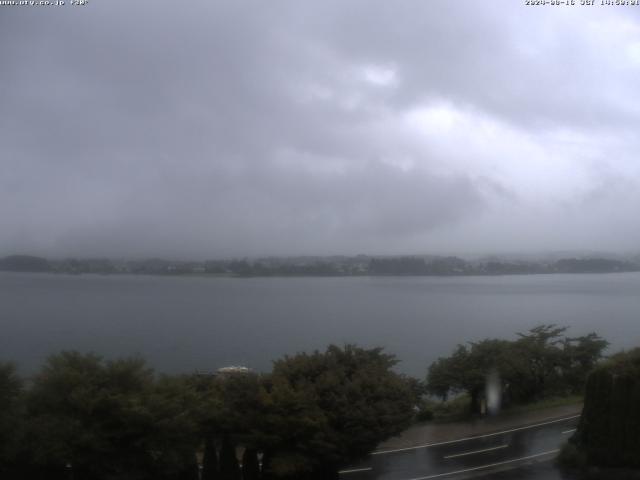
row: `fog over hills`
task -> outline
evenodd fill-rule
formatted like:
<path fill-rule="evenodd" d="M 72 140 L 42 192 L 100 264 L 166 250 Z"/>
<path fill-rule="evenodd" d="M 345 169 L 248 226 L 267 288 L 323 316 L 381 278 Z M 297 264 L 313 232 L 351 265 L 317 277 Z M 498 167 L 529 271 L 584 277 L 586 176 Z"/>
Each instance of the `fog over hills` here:
<path fill-rule="evenodd" d="M 90 2 L 86 7 L 1 7 L 0 27 L 0 256 L 23 252 L 49 257 L 216 258 L 302 255 L 411 254 L 476 255 L 488 252 L 593 251 L 636 252 L 640 243 L 640 196 L 639 127 L 640 20 L 634 8 L 533 8 L 511 1 L 478 2 L 474 0 L 414 2 L 353 1 L 279 2 L 192 1 L 188 3 L 114 0 Z"/>

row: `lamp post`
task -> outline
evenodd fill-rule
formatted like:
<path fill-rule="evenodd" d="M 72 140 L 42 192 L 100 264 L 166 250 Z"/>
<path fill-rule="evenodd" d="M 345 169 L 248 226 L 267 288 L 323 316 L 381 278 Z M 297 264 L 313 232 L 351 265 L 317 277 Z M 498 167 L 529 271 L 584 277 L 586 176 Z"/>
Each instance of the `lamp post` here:
<path fill-rule="evenodd" d="M 198 480 L 202 480 L 203 470 L 204 453 L 204 449 L 199 449 L 196 453 L 196 457 L 198 468 Z"/>
<path fill-rule="evenodd" d="M 257 455 L 259 470 L 262 473 L 263 460 L 264 454 L 261 450 L 257 454 Z"/>

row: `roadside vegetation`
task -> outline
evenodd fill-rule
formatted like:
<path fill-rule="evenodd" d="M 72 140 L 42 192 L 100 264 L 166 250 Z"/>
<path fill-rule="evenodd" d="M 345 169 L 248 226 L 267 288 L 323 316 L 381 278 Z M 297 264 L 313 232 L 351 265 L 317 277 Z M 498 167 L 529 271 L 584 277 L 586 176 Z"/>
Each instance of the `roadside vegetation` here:
<path fill-rule="evenodd" d="M 419 405 L 419 410 L 416 416 L 416 422 L 420 423 L 432 421 L 438 423 L 445 423 L 469 420 L 475 416 L 471 411 L 471 400 L 468 394 L 465 393 L 449 399 L 445 401 L 435 400 L 432 398 L 423 398 Z M 558 397 L 550 397 L 532 403 L 512 405 L 501 409 L 497 415 L 508 415 L 521 414 L 554 408 L 556 407 L 582 405 L 584 398 L 582 395 L 569 395 Z"/>
<path fill-rule="evenodd" d="M 442 401 L 441 409 L 451 409 L 455 414 L 455 407 L 465 406 L 469 414 L 485 413 L 490 403 L 487 388 L 491 380 L 503 407 L 509 408 L 553 401 L 557 403 L 563 399 L 574 399 L 582 394 L 587 375 L 601 359 L 608 342 L 594 333 L 574 338 L 565 336 L 566 328 L 553 325 L 541 325 L 519 335 L 516 340 L 489 339 L 458 346 L 449 357 L 440 358 L 429 367 L 426 383 L 426 392 Z M 437 418 L 438 408 L 433 403 L 424 407 L 431 408 Z M 451 404 L 451 397 L 455 403 Z"/>
<path fill-rule="evenodd" d="M 579 400 L 587 374 L 599 361 L 608 343 L 595 334 L 574 338 L 564 336 L 565 329 L 546 324 L 533 329 L 513 341 L 490 339 L 457 347 L 450 357 L 440 358 L 430 366 L 426 383 L 394 372 L 396 358 L 380 349 L 364 349 L 352 345 L 330 346 L 323 352 L 303 353 L 275 360 L 271 372 L 262 374 L 245 371 L 169 376 L 155 374 L 141 358 L 107 360 L 92 354 L 64 352 L 51 356 L 36 375 L 27 379 L 20 377 L 12 364 L 0 364 L 0 477 L 4 480 L 151 480 L 179 480 L 336 479 L 339 468 L 367 456 L 379 443 L 404 431 L 413 421 L 456 421 L 485 410 L 487 378 L 493 378 L 506 406 L 511 409 L 531 409 Z"/>

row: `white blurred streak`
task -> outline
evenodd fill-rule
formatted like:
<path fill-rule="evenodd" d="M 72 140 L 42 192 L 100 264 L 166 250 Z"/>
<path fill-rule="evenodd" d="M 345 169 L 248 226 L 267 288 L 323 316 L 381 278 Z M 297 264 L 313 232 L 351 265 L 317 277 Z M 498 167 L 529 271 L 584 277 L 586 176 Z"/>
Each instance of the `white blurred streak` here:
<path fill-rule="evenodd" d="M 487 406 L 487 413 L 491 415 L 496 415 L 500 411 L 502 395 L 502 389 L 501 380 L 498 371 L 494 369 L 487 375 L 486 379 L 485 390 Z"/>

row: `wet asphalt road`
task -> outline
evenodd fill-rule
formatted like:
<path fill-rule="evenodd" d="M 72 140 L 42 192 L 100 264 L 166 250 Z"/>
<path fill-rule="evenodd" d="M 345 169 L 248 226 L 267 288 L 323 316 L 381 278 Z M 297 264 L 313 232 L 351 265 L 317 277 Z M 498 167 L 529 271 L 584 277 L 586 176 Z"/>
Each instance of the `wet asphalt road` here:
<path fill-rule="evenodd" d="M 517 428 L 495 433 L 410 448 L 377 452 L 359 464 L 346 467 L 340 474 L 342 480 L 403 480 L 458 479 L 476 476 L 486 479 L 504 479 L 551 480 L 564 478 L 549 461 L 554 458 L 558 450 L 574 431 L 578 421 L 577 417 L 549 422 L 541 422 L 533 426 Z"/>

